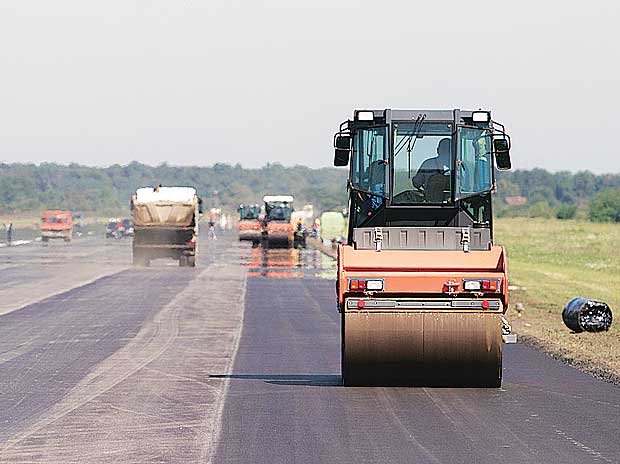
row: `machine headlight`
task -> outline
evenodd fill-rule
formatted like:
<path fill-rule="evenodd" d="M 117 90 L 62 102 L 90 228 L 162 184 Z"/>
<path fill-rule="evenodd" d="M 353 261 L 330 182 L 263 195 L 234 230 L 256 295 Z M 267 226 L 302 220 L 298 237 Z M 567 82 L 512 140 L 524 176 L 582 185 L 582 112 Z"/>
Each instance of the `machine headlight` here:
<path fill-rule="evenodd" d="M 374 115 L 373 111 L 358 111 L 357 114 L 357 120 L 360 121 L 373 121 L 374 119 Z"/>
<path fill-rule="evenodd" d="M 481 281 L 475 280 L 467 280 L 469 281 L 464 281 L 464 282 L 463 286 L 464 290 L 473 291 L 477 291 L 481 289 Z"/>
<path fill-rule="evenodd" d="M 477 111 L 472 113 L 472 118 L 473 122 L 482 122 L 480 123 L 489 122 L 490 120 L 490 113 L 485 111 Z"/>
<path fill-rule="evenodd" d="M 368 280 L 366 283 L 366 289 L 369 290 L 383 290 L 383 280 Z"/>

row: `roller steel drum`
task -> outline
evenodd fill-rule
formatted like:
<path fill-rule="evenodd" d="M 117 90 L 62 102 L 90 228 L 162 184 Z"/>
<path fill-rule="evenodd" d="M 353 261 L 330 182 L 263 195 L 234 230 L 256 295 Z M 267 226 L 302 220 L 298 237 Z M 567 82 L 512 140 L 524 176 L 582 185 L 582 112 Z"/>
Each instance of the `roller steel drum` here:
<path fill-rule="evenodd" d="M 501 386 L 502 356 L 501 314 L 478 312 L 443 312 L 403 311 L 383 312 L 363 311 L 347 311 L 342 313 L 342 372 L 344 384 L 348 386 L 363 385 L 475 386 L 496 387 Z"/>

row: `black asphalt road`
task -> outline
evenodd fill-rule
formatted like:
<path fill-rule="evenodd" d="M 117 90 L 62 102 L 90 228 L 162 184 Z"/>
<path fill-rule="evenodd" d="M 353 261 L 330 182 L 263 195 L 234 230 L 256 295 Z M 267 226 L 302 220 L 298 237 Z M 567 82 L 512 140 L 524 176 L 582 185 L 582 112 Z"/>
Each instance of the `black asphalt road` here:
<path fill-rule="evenodd" d="M 340 386 L 339 365 L 339 322 L 336 308 L 333 281 L 304 275 L 291 278 L 270 278 L 259 272 L 248 280 L 244 326 L 225 404 L 215 463 L 563 463 L 620 462 L 620 388 L 597 380 L 523 345 L 506 345 L 503 389 L 403 388 L 345 388 Z"/>

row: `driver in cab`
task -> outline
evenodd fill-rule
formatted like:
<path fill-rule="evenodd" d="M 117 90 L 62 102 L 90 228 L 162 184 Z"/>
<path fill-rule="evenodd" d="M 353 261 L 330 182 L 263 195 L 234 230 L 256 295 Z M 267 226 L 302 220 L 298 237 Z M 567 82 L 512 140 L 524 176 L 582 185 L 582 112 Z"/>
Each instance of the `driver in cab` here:
<path fill-rule="evenodd" d="M 431 177 L 437 175 L 449 175 L 451 162 L 451 138 L 444 138 L 439 141 L 437 148 L 437 156 L 426 160 L 423 162 L 412 180 L 413 184 L 416 188 L 426 188 Z"/>

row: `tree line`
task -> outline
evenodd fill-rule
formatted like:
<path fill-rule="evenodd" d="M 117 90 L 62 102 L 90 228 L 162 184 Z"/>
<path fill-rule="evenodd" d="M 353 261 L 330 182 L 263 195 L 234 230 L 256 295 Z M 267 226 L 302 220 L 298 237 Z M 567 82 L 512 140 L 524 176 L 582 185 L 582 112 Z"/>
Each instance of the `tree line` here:
<path fill-rule="evenodd" d="M 163 164 L 155 167 L 135 162 L 125 165 L 114 165 L 106 168 L 82 166 L 77 164 L 63 165 L 50 163 L 36 164 L 0 164 L 0 214 L 7 214 L 39 211 L 46 209 L 68 209 L 75 212 L 93 213 L 108 215 L 127 215 L 130 198 L 137 188 L 145 186 L 167 185 L 194 186 L 207 207 L 221 207 L 235 211 L 239 204 L 259 204 L 265 194 L 291 194 L 295 196 L 297 208 L 309 203 L 321 210 L 340 209 L 346 204 L 346 170 L 331 168 L 312 169 L 302 166 L 286 167 L 276 163 L 267 165 L 259 169 L 247 169 L 240 166 L 220 163 L 209 167 L 188 167 Z"/>
<path fill-rule="evenodd" d="M 552 173 L 543 169 L 503 171 L 497 174 L 498 200 L 495 209 L 496 216 L 557 217 L 558 219 L 585 218 L 599 222 L 620 222 L 620 174 L 606 174 L 596 175 L 588 171 L 573 173 L 565 171 Z M 515 199 L 525 199 L 525 202 L 515 202 Z"/>
<path fill-rule="evenodd" d="M 189 167 L 164 164 L 155 167 L 135 162 L 126 165 L 115 165 L 108 167 L 89 167 L 76 164 L 62 165 L 52 163 L 34 164 L 0 164 L 0 214 L 32 212 L 53 208 L 100 214 L 127 214 L 130 196 L 138 187 L 160 185 L 187 185 L 196 187 L 207 206 L 219 206 L 233 211 L 241 203 L 250 204 L 259 203 L 264 194 L 293 194 L 298 207 L 308 203 L 312 204 L 320 211 L 345 208 L 347 202 L 346 185 L 347 171 L 339 168 L 326 168 L 314 169 L 303 166 L 288 167 L 275 163 L 256 169 L 248 169 L 241 166 L 219 163 L 209 167 Z M 552 173 L 542 169 L 501 172 L 497 175 L 498 196 L 495 209 L 496 216 L 558 217 L 563 219 L 579 216 L 598 221 L 620 221 L 620 174 L 596 175 L 587 171 L 575 173 L 565 172 Z"/>

